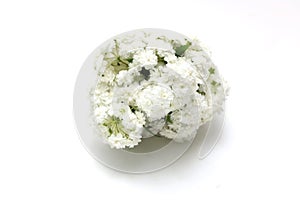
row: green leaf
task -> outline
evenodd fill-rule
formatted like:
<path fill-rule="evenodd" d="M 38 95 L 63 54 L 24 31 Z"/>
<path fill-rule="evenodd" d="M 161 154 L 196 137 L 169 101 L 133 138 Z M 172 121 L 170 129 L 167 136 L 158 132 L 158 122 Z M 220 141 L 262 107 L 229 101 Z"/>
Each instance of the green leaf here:
<path fill-rule="evenodd" d="M 198 88 L 197 92 L 202 95 L 205 96 L 207 94 L 203 91 L 200 91 Z"/>
<path fill-rule="evenodd" d="M 129 105 L 129 107 L 131 111 L 131 112 L 135 113 L 138 109 L 138 107 L 134 105 Z"/>
<path fill-rule="evenodd" d="M 129 67 L 127 63 L 126 63 L 119 57 L 116 58 L 116 59 L 111 62 L 111 66 L 113 66 L 113 71 L 114 69 L 115 74 L 117 74 L 121 71 L 124 70 L 128 70 Z"/>
<path fill-rule="evenodd" d="M 213 80 L 211 83 L 211 85 L 216 86 L 220 86 L 222 84 Z"/>
<path fill-rule="evenodd" d="M 114 66 L 114 70 L 115 74 L 117 74 L 121 71 L 124 70 L 128 70 L 128 66 L 124 64 L 119 64 L 121 65 Z"/>
<path fill-rule="evenodd" d="M 210 74 L 214 74 L 215 73 L 215 69 L 211 67 L 210 67 L 208 71 L 209 71 Z"/>
<path fill-rule="evenodd" d="M 161 64 L 166 65 L 167 63 L 164 59 L 164 57 L 159 56 L 161 55 L 156 54 L 157 58 L 157 62 Z"/>
<path fill-rule="evenodd" d="M 167 122 L 172 124 L 173 122 L 173 120 L 171 118 L 171 113 L 170 113 L 166 115 L 166 120 L 165 118 L 166 122 Z"/>
<path fill-rule="evenodd" d="M 215 86 L 217 85 L 217 82 L 213 80 L 211 83 L 214 87 Z"/>
<path fill-rule="evenodd" d="M 127 58 L 126 61 L 129 61 L 127 62 L 131 63 L 133 62 L 133 58 Z"/>
<path fill-rule="evenodd" d="M 180 46 L 175 49 L 175 55 L 178 57 L 182 56 L 187 49 L 191 46 L 191 42 L 188 41 L 185 45 Z"/>

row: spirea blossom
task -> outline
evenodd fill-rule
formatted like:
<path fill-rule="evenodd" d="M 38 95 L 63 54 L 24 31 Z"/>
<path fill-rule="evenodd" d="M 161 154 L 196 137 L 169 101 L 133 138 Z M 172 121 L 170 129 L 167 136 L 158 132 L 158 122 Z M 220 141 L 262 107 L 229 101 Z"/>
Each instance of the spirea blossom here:
<path fill-rule="evenodd" d="M 197 40 L 191 41 L 187 39 L 183 41 L 169 39 L 165 36 L 150 35 L 146 36 L 139 36 L 139 40 L 132 36 L 114 39 L 96 58 L 95 64 L 99 77 L 92 94 L 93 116 L 98 134 L 113 148 L 121 149 L 127 147 L 131 148 L 139 144 L 145 135 L 162 136 L 179 142 L 192 139 L 197 133 L 199 127 L 211 120 L 215 113 L 221 112 L 225 100 L 227 88 L 217 69 Z"/>

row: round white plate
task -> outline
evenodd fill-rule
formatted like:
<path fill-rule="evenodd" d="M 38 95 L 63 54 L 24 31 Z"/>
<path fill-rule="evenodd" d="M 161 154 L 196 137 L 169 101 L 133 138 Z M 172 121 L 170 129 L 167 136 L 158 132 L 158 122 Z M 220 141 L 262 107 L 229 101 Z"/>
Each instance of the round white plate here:
<path fill-rule="evenodd" d="M 84 63 L 80 71 L 75 85 L 73 107 L 75 121 L 79 135 L 83 144 L 89 153 L 99 162 L 109 167 L 119 171 L 131 173 L 143 173 L 155 171 L 170 165 L 183 155 L 185 151 L 189 148 L 193 141 L 193 140 L 180 143 L 161 137 L 157 137 L 143 138 L 142 142 L 139 145 L 132 149 L 113 149 L 108 145 L 104 143 L 100 137 L 96 134 L 97 130 L 94 128 L 91 111 L 90 90 L 94 87 L 98 77 L 95 68 L 96 57 L 98 52 L 115 38 L 128 34 L 136 34 L 159 33 L 163 35 L 182 40 L 187 37 L 178 33 L 171 31 L 159 29 L 141 29 L 121 34 L 108 40 L 94 50 L 88 57 Z M 206 135 L 210 135 L 205 131 Z M 212 147 L 214 145 L 208 144 Z M 201 144 L 204 145 L 205 141 Z M 210 149 L 208 146 L 206 149 Z"/>

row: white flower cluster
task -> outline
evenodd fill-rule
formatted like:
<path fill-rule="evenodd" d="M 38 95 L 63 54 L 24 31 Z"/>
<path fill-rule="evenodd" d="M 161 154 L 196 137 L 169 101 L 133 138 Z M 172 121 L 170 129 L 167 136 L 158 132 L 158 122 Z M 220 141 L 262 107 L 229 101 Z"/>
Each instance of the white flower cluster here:
<path fill-rule="evenodd" d="M 221 111 L 222 106 L 225 100 L 226 90 L 216 68 L 197 41 L 187 41 L 170 40 L 163 36 L 159 36 L 148 35 L 148 38 L 145 36 L 139 40 L 132 36 L 116 39 L 97 57 L 96 66 L 99 76 L 98 81 L 92 95 L 93 113 L 97 127 L 99 133 L 110 146 L 118 149 L 127 147 L 131 148 L 138 145 L 144 135 L 163 136 L 178 141 L 182 141 L 190 139 L 194 137 L 199 127 L 210 120 L 214 113 Z"/>

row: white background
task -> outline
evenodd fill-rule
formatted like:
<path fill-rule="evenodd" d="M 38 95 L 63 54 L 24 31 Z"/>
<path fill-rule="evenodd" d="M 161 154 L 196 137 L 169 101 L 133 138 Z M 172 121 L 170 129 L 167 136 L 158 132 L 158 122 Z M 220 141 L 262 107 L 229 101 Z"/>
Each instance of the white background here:
<path fill-rule="evenodd" d="M 0 1 L 0 135 L 0 199 L 143 199 L 187 199 L 187 195 L 192 199 L 299 199 L 300 171 L 299 91 L 300 53 L 300 1 L 295 0 L 279 1 L 240 1 L 236 0 L 212 1 L 155 1 L 114 1 L 13 1 Z M 189 151 L 175 164 L 159 172 L 142 175 L 123 174 L 109 169 L 99 164 L 90 157 L 81 144 L 74 126 L 72 112 L 72 98 L 75 81 L 81 65 L 92 50 L 108 38 L 128 30 L 147 27 L 171 29 L 191 37 L 196 36 L 206 44 L 212 52 L 212 58 L 231 86 L 231 92 L 227 102 L 227 118 L 222 138 L 210 156 L 203 160 L 198 160 L 194 148 Z"/>

